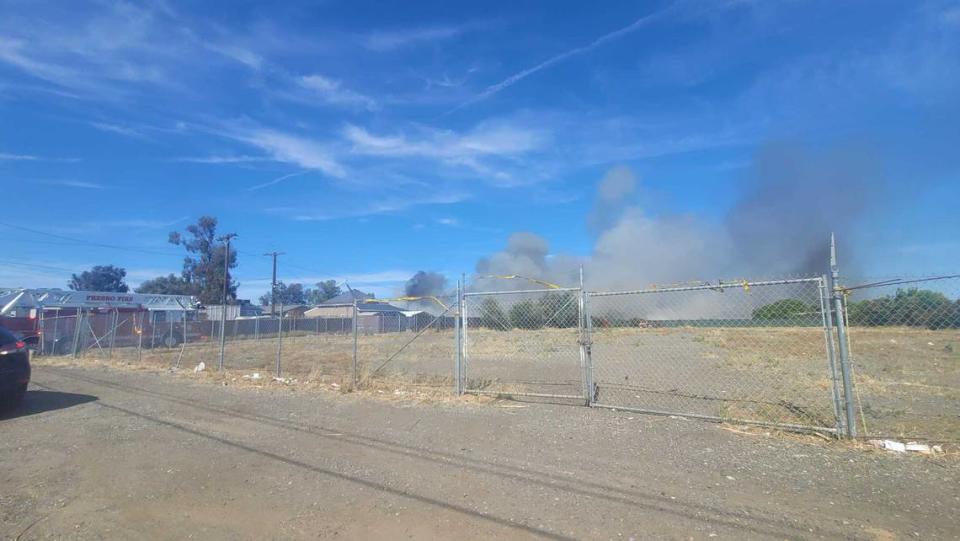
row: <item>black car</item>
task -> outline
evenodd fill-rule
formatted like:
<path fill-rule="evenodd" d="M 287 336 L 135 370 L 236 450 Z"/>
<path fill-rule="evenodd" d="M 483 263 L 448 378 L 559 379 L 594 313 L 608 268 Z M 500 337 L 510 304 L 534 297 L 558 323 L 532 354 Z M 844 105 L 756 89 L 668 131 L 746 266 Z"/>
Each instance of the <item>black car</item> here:
<path fill-rule="evenodd" d="M 29 354 L 26 343 L 6 328 L 0 327 L 0 408 L 14 408 L 21 403 L 26 392 L 30 378 L 31 370 L 29 362 Z"/>

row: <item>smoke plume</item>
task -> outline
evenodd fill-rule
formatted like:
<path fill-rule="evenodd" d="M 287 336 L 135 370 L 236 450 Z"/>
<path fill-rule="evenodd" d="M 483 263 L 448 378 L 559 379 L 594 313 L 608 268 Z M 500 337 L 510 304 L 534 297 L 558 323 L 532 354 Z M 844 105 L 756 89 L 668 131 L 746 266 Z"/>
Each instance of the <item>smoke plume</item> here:
<path fill-rule="evenodd" d="M 447 279 L 439 273 L 420 270 L 411 277 L 405 284 L 404 292 L 406 296 L 416 296 L 420 297 L 431 296 L 438 296 L 444 293 L 447 283 Z"/>
<path fill-rule="evenodd" d="M 725 216 L 713 219 L 693 214 L 668 214 L 652 212 L 639 195 L 637 176 L 627 167 L 616 167 L 607 172 L 598 185 L 595 203 L 586 218 L 586 225 L 596 239 L 589 259 L 552 254 L 547 240 L 530 232 L 513 233 L 505 249 L 477 261 L 476 276 L 518 274 L 567 286 L 577 285 L 579 265 L 584 265 L 587 285 L 595 289 L 629 289 L 696 280 L 781 278 L 787 276 L 821 274 L 828 271 L 828 245 L 830 232 L 849 233 L 870 203 L 866 187 L 878 177 L 871 154 L 859 149 L 846 149 L 830 152 L 813 152 L 795 145 L 781 144 L 761 148 L 741 184 L 742 194 Z M 530 285 L 487 280 L 478 285 L 485 289 L 521 289 Z"/>

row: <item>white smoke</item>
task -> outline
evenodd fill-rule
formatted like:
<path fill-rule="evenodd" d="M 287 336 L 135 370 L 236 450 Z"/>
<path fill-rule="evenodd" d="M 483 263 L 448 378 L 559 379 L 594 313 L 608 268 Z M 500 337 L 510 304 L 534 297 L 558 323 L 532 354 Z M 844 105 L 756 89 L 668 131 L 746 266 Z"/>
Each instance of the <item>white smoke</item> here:
<path fill-rule="evenodd" d="M 567 286 L 577 286 L 579 265 L 583 264 L 587 287 L 598 290 L 641 289 L 649 286 L 726 279 L 765 279 L 827 273 L 828 267 L 828 243 L 831 230 L 842 234 L 852 228 L 870 201 L 866 187 L 878 175 L 869 154 L 856 148 L 824 153 L 812 152 L 794 145 L 780 144 L 761 148 L 745 181 L 744 194 L 724 219 L 712 222 L 696 215 L 654 213 L 637 194 L 643 193 L 636 175 L 625 165 L 610 169 L 598 185 L 595 203 L 586 218 L 586 225 L 596 238 L 589 258 L 551 254 L 547 240 L 531 232 L 512 233 L 504 250 L 481 259 L 476 266 L 477 276 L 518 274 Z M 483 280 L 478 286 L 485 289 L 524 289 L 531 285 Z"/>

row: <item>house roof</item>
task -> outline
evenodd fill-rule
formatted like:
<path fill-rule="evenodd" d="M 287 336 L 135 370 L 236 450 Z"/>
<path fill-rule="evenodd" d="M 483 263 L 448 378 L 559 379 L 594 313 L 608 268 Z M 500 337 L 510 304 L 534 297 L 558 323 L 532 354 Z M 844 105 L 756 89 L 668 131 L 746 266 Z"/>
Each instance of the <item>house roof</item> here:
<path fill-rule="evenodd" d="M 357 305 L 360 312 L 394 312 L 401 313 L 405 311 L 400 308 L 384 302 L 364 302 Z"/>

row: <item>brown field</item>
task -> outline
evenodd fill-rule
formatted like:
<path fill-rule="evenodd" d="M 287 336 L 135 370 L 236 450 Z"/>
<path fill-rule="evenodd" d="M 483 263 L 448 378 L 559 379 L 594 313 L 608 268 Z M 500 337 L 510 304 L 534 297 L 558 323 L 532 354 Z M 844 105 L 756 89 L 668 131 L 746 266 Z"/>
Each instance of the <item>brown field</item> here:
<path fill-rule="evenodd" d="M 741 420 L 793 424 L 831 428 L 835 426 L 832 381 L 828 367 L 824 333 L 818 328 L 598 328 L 591 339 L 595 401 L 608 406 Z M 958 442 L 960 438 L 960 332 L 953 330 L 930 331 L 916 328 L 854 328 L 850 331 L 858 428 L 862 435 Z M 585 395 L 577 329 L 510 330 L 469 329 L 467 343 L 467 389 L 493 393 L 571 396 L 574 403 Z M 357 344 L 360 387 L 379 391 L 437 397 L 452 392 L 455 344 L 453 331 L 428 331 L 417 337 L 412 333 L 361 335 Z M 352 389 L 353 341 L 351 334 L 302 334 L 283 337 L 281 376 L 302 385 L 321 385 Z M 84 353 L 81 362 L 105 362 L 116 365 L 165 369 L 178 366 L 188 373 L 202 361 L 209 372 L 216 369 L 218 354 L 216 341 L 171 348 L 143 349 L 139 361 L 136 348 L 116 348 L 108 360 L 107 352 L 95 348 Z M 236 380 L 259 372 L 263 381 L 270 381 L 276 367 L 277 339 L 229 339 L 225 353 L 225 369 Z M 41 362 L 63 362 L 54 357 Z"/>

